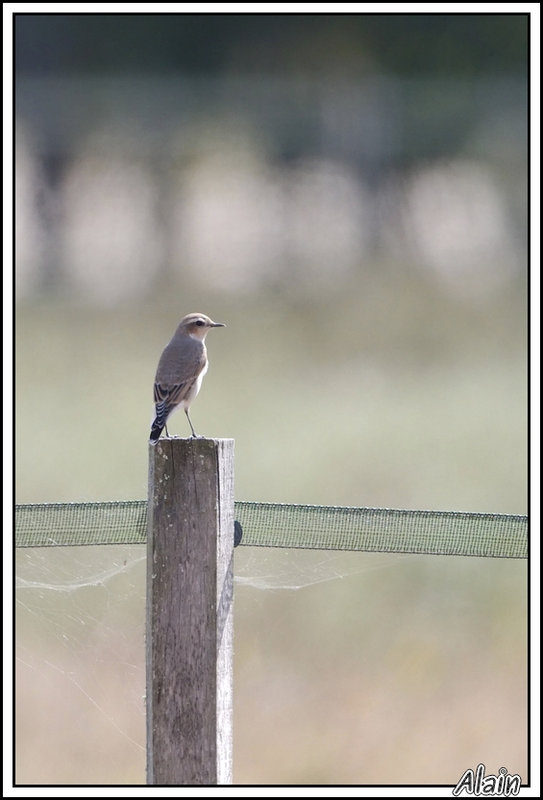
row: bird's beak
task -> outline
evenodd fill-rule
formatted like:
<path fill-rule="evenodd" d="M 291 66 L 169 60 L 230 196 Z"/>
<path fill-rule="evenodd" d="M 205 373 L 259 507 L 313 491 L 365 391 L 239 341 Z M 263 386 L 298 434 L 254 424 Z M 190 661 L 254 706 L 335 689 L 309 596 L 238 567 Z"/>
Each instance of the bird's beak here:
<path fill-rule="evenodd" d="M 225 327 L 227 326 L 223 323 L 217 322 L 213 322 L 211 325 L 211 327 Z"/>

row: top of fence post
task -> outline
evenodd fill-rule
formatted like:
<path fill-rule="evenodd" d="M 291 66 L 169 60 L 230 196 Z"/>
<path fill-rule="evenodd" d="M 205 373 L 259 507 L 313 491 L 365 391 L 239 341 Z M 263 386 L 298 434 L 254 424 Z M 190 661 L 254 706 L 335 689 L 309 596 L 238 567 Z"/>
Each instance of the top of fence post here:
<path fill-rule="evenodd" d="M 147 572 L 147 784 L 164 785 L 207 785 L 232 783 L 232 664 L 233 622 L 232 618 L 234 519 L 233 466 L 234 441 L 229 439 L 189 439 L 165 438 L 149 448 L 149 482 Z"/>

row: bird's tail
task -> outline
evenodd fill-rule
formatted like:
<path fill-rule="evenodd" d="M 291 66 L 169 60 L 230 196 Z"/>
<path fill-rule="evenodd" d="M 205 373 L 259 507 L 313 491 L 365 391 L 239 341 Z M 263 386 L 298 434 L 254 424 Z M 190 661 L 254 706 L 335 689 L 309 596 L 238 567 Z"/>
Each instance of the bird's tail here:
<path fill-rule="evenodd" d="M 167 418 L 171 410 L 171 407 L 163 403 L 157 403 L 155 407 L 156 411 L 156 415 L 151 427 L 150 438 L 150 444 L 156 444 L 166 424 Z"/>
<path fill-rule="evenodd" d="M 162 423 L 157 420 L 155 420 L 152 425 L 150 434 L 150 438 L 149 440 L 151 444 L 156 444 L 164 428 L 164 423 Z"/>

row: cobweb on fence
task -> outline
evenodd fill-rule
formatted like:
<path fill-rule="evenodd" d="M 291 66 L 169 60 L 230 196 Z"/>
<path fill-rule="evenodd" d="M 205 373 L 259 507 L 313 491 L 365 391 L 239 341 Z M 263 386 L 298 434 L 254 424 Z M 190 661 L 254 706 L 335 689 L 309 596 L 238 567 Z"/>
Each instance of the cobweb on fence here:
<path fill-rule="evenodd" d="M 145 571 L 146 549 L 144 545 L 105 545 L 86 547 L 46 547 L 18 548 L 16 552 L 16 625 L 17 747 L 16 780 L 21 783 L 145 783 Z M 236 586 L 261 590 L 299 590 L 375 567 L 361 562 L 362 554 L 329 553 L 236 548 Z"/>
<path fill-rule="evenodd" d="M 15 778 L 21 783 L 145 783 L 145 545 L 105 545 L 101 546 L 18 548 L 16 552 L 16 702 L 18 746 Z M 388 568 L 406 556 L 255 548 L 236 548 L 235 579 L 241 605 L 247 601 L 247 591 L 296 591 L 378 569 Z"/>
<path fill-rule="evenodd" d="M 16 780 L 20 783 L 145 783 L 145 664 L 144 641 L 145 607 L 145 546 L 103 546 L 98 547 L 28 548 L 16 550 Z"/>
<path fill-rule="evenodd" d="M 351 576 L 362 575 L 378 570 L 389 570 L 410 556 L 394 554 L 350 553 L 332 551 L 275 549 L 263 552 L 261 548 L 249 548 L 236 549 L 235 566 L 235 587 L 247 587 L 263 591 L 297 591 L 332 581 L 339 581 Z"/>
<path fill-rule="evenodd" d="M 236 549 L 235 628 L 235 781 L 242 783 L 416 784 L 455 784 L 476 752 L 482 762 L 526 775 L 526 607 L 526 563 L 519 560 L 366 553 L 348 553 L 252 548 Z"/>
<path fill-rule="evenodd" d="M 284 783 L 328 780 L 340 782 L 451 781 L 458 778 L 467 763 L 463 744 L 467 730 L 483 759 L 503 759 L 510 771 L 524 771 L 524 610 L 525 562 L 505 559 L 483 559 L 253 547 L 235 549 L 235 739 L 234 780 L 238 783 Z M 104 546 L 22 548 L 17 550 L 17 782 L 43 784 L 145 784 L 145 545 L 108 545 Z M 458 745 L 442 752 L 433 734 L 437 718 L 446 718 L 451 732 L 446 739 Z M 397 740 L 411 743 L 398 761 Z M 419 759 L 427 750 L 432 741 L 432 759 Z"/>

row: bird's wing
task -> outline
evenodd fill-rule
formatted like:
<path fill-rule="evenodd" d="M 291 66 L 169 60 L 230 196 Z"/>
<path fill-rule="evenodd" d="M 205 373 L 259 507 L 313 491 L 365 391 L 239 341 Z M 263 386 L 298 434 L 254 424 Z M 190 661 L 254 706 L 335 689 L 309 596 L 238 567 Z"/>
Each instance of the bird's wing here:
<path fill-rule="evenodd" d="M 183 400 L 185 393 L 192 382 L 188 383 L 187 381 L 172 385 L 168 385 L 160 384 L 155 382 L 154 387 L 154 400 L 155 404 L 161 403 L 165 406 L 174 406 Z"/>
<path fill-rule="evenodd" d="M 186 339 L 180 343 L 173 340 L 168 344 L 161 356 L 157 370 L 154 387 L 154 399 L 155 403 L 165 402 L 168 406 L 175 406 L 181 401 L 205 366 L 206 360 L 205 349 L 202 341 L 191 339 Z"/>

